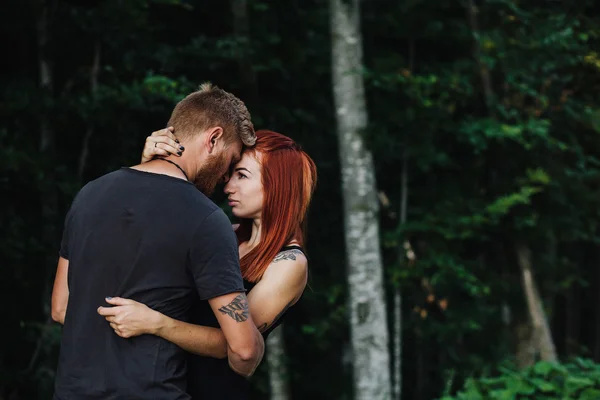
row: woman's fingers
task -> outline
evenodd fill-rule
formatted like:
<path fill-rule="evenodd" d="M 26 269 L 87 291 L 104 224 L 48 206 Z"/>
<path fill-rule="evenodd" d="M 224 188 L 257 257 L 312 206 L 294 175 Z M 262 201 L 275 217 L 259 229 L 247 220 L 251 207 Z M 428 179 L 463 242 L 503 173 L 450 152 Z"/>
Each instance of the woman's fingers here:
<path fill-rule="evenodd" d="M 146 144 L 143 151 L 142 158 L 142 162 L 146 162 L 152 160 L 156 156 L 168 156 L 173 154 L 163 148 L 166 145 L 162 143 L 159 143 L 147 140 Z M 178 155 L 180 154 L 174 153 Z"/>
<path fill-rule="evenodd" d="M 165 151 L 170 154 L 174 154 L 180 156 L 184 150 L 184 147 L 179 144 L 172 139 L 168 137 L 164 136 L 152 137 L 154 136 L 149 136 L 146 141 L 145 150 L 147 152 L 158 154 L 163 153 L 159 150 Z"/>
<path fill-rule="evenodd" d="M 173 136 L 174 129 L 171 125 L 171 127 L 164 128 L 153 132 L 152 135 L 153 136 Z"/>
<path fill-rule="evenodd" d="M 164 156 L 168 156 L 172 154 L 161 148 L 157 147 L 153 147 L 144 151 L 144 156 L 150 158 L 157 155 Z"/>
<path fill-rule="evenodd" d="M 159 137 L 161 138 L 155 138 L 161 141 L 155 142 L 154 148 L 165 150 L 171 154 L 175 154 L 179 156 L 181 156 L 183 147 L 172 141 L 171 139 L 163 137 Z"/>
<path fill-rule="evenodd" d="M 165 143 L 177 151 L 180 151 L 182 147 L 176 140 L 170 137 L 164 136 L 149 136 L 148 139 L 149 142 Z"/>
<path fill-rule="evenodd" d="M 102 307 L 102 306 L 97 309 L 98 314 L 99 314 L 102 316 L 108 317 L 109 316 L 113 316 L 117 314 L 119 310 L 119 307 Z"/>
<path fill-rule="evenodd" d="M 173 127 L 170 127 L 163 129 L 153 132 L 151 136 L 154 137 L 167 137 L 174 141 L 174 142 L 179 143 L 179 141 L 173 132 L 174 132 L 174 128 Z"/>
<path fill-rule="evenodd" d="M 105 301 L 110 304 L 119 306 L 128 305 L 132 305 L 138 303 L 135 301 L 130 299 L 118 297 L 107 297 L 106 296 Z"/>
<path fill-rule="evenodd" d="M 117 324 L 113 322 L 111 322 L 110 325 L 111 327 L 117 335 L 123 338 L 129 338 L 133 336 L 128 332 L 122 330 L 122 327 Z"/>
<path fill-rule="evenodd" d="M 152 133 L 151 135 L 147 137 L 145 143 L 142 155 L 142 163 L 148 162 L 156 156 L 165 156 L 174 155 L 181 156 L 185 149 L 173 133 L 173 127 L 169 127 Z"/>

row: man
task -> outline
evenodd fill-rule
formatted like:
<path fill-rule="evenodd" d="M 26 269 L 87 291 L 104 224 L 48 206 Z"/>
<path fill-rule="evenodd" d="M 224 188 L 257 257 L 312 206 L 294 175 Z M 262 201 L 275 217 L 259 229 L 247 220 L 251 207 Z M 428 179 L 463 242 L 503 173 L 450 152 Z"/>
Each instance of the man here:
<path fill-rule="evenodd" d="M 239 160 L 243 145 L 252 146 L 256 139 L 248 110 L 236 96 L 206 84 L 176 105 L 168 124 L 176 129 L 183 154 L 179 157 L 167 157 L 110 173 L 87 184 L 77 195 L 66 218 L 52 300 L 52 318 L 64 325 L 55 389 L 54 399 L 187 399 L 185 354 L 182 349 L 157 336 L 147 335 L 126 339 L 119 337 L 96 310 L 106 297 L 120 296 L 137 300 L 176 319 L 188 320 L 191 305 L 196 298 L 208 301 L 228 342 L 228 356 L 231 367 L 241 375 L 250 376 L 262 358 L 265 345 L 249 314 L 240 270 L 237 241 L 225 214 L 207 198 L 232 164 Z M 238 310 L 242 317 L 217 311 L 223 307 Z"/>

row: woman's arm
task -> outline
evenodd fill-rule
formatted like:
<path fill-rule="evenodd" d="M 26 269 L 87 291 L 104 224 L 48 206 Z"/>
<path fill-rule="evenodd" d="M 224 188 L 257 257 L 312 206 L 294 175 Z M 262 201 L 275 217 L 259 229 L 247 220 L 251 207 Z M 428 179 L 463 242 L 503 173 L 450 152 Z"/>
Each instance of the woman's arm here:
<path fill-rule="evenodd" d="M 222 359 L 227 357 L 227 342 L 221 329 L 191 324 L 170 318 L 163 315 L 163 321 L 156 330 L 156 335 L 177 345 L 188 352 L 199 355 Z"/>
<path fill-rule="evenodd" d="M 137 336 L 143 334 L 151 334 L 159 336 L 179 346 L 186 351 L 199 355 L 217 358 L 225 358 L 227 354 L 227 342 L 224 335 L 220 329 L 196 325 L 173 319 L 138 302 L 132 300 L 120 298 L 107 298 L 106 301 L 115 307 L 98 307 L 98 314 L 103 315 L 118 335 L 125 338 Z M 262 279 L 248 294 L 249 309 L 253 320 L 260 332 L 264 332 L 284 314 L 286 310 L 299 299 L 306 285 L 307 277 L 307 261 L 304 255 L 297 250 L 289 250 L 279 254 L 267 269 Z"/>
<path fill-rule="evenodd" d="M 144 334 L 152 334 L 163 338 L 177 345 L 187 351 L 198 355 L 219 358 L 227 358 L 227 343 L 221 329 L 191 324 L 171 318 L 136 301 L 122 298 L 115 297 L 113 298 L 106 298 L 106 302 L 115 307 L 99 307 L 97 311 L 100 315 L 104 316 L 117 335 L 126 338 L 134 337 Z"/>
<path fill-rule="evenodd" d="M 301 296 L 306 285 L 308 273 L 307 260 L 302 252 L 293 249 L 279 253 L 267 269 L 262 278 L 248 294 L 248 299 L 251 315 L 260 332 L 265 332 L 286 312 L 288 308 L 295 304 Z"/>

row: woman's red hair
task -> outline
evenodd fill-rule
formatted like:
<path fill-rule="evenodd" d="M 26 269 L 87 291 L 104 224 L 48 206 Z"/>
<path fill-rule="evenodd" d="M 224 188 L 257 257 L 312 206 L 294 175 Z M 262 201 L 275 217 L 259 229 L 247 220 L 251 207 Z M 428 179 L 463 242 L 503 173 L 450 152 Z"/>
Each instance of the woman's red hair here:
<path fill-rule="evenodd" d="M 317 175 L 315 163 L 292 139 L 281 134 L 267 130 L 258 130 L 256 134 L 257 139 L 254 147 L 246 149 L 245 152 L 254 156 L 262 166 L 263 204 L 261 216 L 261 236 L 259 244 L 240 260 L 243 278 L 251 282 L 256 282 L 261 279 L 265 271 L 282 247 L 294 240 L 303 246 L 305 239 L 306 216 L 312 195 L 316 185 Z M 252 227 L 252 219 L 241 219 L 240 225 L 236 231 L 239 243 L 249 241 Z"/>

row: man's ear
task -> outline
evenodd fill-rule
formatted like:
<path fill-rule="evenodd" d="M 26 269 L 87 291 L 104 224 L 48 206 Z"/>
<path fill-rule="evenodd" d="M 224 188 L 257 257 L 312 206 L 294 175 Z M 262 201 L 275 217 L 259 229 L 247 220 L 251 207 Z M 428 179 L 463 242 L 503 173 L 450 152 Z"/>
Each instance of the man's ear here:
<path fill-rule="evenodd" d="M 223 140 L 223 129 L 220 127 L 212 127 L 207 133 L 207 146 L 209 154 L 211 154 L 215 149 L 219 141 Z"/>

